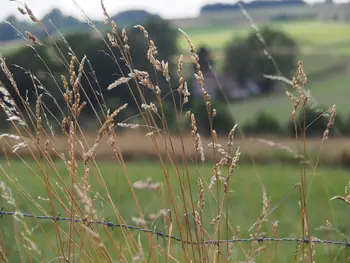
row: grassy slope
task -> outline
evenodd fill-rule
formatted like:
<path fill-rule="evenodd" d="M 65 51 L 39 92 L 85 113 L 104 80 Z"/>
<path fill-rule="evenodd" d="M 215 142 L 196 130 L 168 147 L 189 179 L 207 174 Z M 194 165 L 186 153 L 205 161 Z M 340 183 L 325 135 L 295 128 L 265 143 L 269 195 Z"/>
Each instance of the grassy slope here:
<path fill-rule="evenodd" d="M 313 82 L 309 84 L 308 89 L 310 89 L 311 93 L 318 105 L 323 106 L 330 107 L 335 104 L 340 115 L 349 115 L 350 111 L 348 99 L 350 95 L 350 90 L 348 89 L 348 85 L 350 78 L 348 74 L 342 73 L 337 73 L 323 80 Z M 286 116 L 291 116 L 293 106 L 289 99 L 286 95 L 272 95 L 268 97 L 260 97 L 237 103 L 232 104 L 232 111 L 237 121 L 243 123 L 252 119 L 258 113 L 262 111 L 271 114 L 275 117 L 282 123 L 289 121 Z"/>
<path fill-rule="evenodd" d="M 269 23 L 268 25 L 280 30 L 284 31 L 299 42 L 305 44 L 310 44 L 319 46 L 324 45 L 332 45 L 336 43 L 342 43 L 350 39 L 350 26 L 345 23 L 339 23 L 327 21 L 306 21 L 298 22 L 292 21 L 294 22 L 279 22 Z M 197 28 L 186 30 L 187 33 L 195 46 L 204 45 L 214 49 L 216 48 L 220 48 L 233 38 L 239 36 L 243 36 L 252 31 L 251 26 L 235 26 L 229 25 L 227 26 L 217 26 L 202 28 Z M 185 39 L 181 38 L 179 41 L 179 45 L 181 49 L 188 49 L 188 45 Z"/>
<path fill-rule="evenodd" d="M 247 230 L 256 220 L 262 209 L 262 193 L 259 181 L 260 175 L 266 188 L 267 195 L 271 202 L 271 207 L 277 204 L 299 180 L 299 171 L 298 167 L 278 166 L 263 166 L 255 168 L 251 166 L 240 166 L 232 178 L 231 187 L 232 191 L 229 198 L 229 215 L 231 225 L 235 228 L 240 225 L 242 236 L 248 236 Z M 310 234 L 319 238 L 341 239 L 333 233 L 327 236 L 324 232 L 315 230 L 329 220 L 335 228 L 345 232 L 348 225 L 346 221 L 348 211 L 344 209 L 346 205 L 339 201 L 329 201 L 332 196 L 342 194 L 343 190 L 349 179 L 347 171 L 336 168 L 326 169 L 318 168 L 308 203 Z M 130 220 L 132 216 L 137 216 L 137 210 L 126 181 L 118 164 L 100 162 L 100 168 L 114 202 L 128 224 L 133 224 Z M 275 211 L 271 215 L 269 224 L 265 225 L 265 230 L 270 237 L 271 227 L 271 221 L 279 220 L 278 237 L 289 237 L 300 236 L 300 218 L 298 205 L 299 195 L 297 190 Z M 4 169 L 12 178 L 16 178 L 21 186 L 46 210 L 50 211 L 48 201 L 38 200 L 39 196 L 47 198 L 47 191 L 44 186 L 39 183 L 39 179 L 20 162 L 12 160 L 10 168 L 6 162 L 2 162 Z M 132 181 L 143 180 L 150 176 L 154 181 L 164 182 L 162 171 L 159 165 L 148 163 L 127 163 L 127 170 Z M 56 244 L 52 221 L 41 221 L 40 227 L 35 230 L 33 234 L 34 242 L 41 248 L 43 255 L 44 263 L 54 258 L 48 243 L 40 229 L 42 225 L 51 243 Z M 162 209 L 166 200 L 160 197 L 160 193 L 151 193 L 146 190 L 138 190 L 136 194 L 145 215 Z M 276 255 L 276 244 L 271 244 L 269 249 L 270 257 L 274 262 L 278 256 L 278 262 L 291 262 L 295 251 L 295 243 L 286 244 L 280 243 Z M 1 233 L 5 239 L 11 262 L 17 262 L 17 253 L 11 253 L 14 244 L 13 235 L 13 219 L 6 217 L 1 221 L 9 227 L 1 229 Z M 189 167 L 191 183 L 196 192 L 197 178 L 199 174 L 205 181 L 209 181 L 211 174 L 211 166 L 205 165 L 197 172 L 194 166 Z M 111 208 L 102 199 L 98 198 L 94 205 L 99 214 L 112 221 L 116 221 Z M 323 245 L 316 245 L 316 262 L 328 256 L 334 257 L 340 247 L 330 247 Z M 12 190 L 13 194 L 20 210 L 42 214 L 26 198 L 27 206 L 16 190 Z M 205 185 L 206 207 L 204 211 L 205 225 L 209 223 L 215 216 L 215 211 L 210 211 L 209 192 Z M 91 175 L 90 181 L 92 193 L 98 191 L 102 197 L 106 197 L 95 178 Z M 172 171 L 171 179 L 175 194 L 180 196 L 180 189 L 174 174 Z M 63 164 L 57 162 L 56 167 L 69 185 L 69 176 L 64 176 L 65 168 Z M 233 256 L 235 260 L 244 260 L 238 246 L 234 250 Z M 48 174 L 54 187 L 57 180 L 55 173 L 48 169 Z M 159 231 L 167 231 L 159 220 L 155 225 Z M 113 230 L 112 234 L 117 242 L 121 234 L 119 230 Z M 38 223 L 31 219 L 25 219 L 29 226 L 33 227 Z M 13 187 L 6 177 L 1 173 L 1 181 L 6 181 L 7 185 Z M 60 227 L 67 230 L 69 225 L 65 222 L 59 222 Z M 30 166 L 42 177 L 34 164 L 29 162 Z M 6 210 L 12 210 L 10 204 L 3 204 Z M 265 262 L 265 256 L 261 255 L 258 262 Z M 63 212 L 57 204 L 56 209 L 57 214 Z M 340 252 L 340 258 L 344 257 L 344 252 Z M 138 233 L 133 231 L 135 238 Z M 164 189 L 166 197 L 168 191 Z M 141 234 L 142 240 L 145 235 Z M 165 242 L 161 240 L 155 242 Z"/>
<path fill-rule="evenodd" d="M 15 41 L 4 42 L 0 43 L 0 54 L 5 55 L 9 55 L 14 52 L 15 52 L 19 49 L 25 45 L 25 41 L 21 40 L 13 40 Z"/>
<path fill-rule="evenodd" d="M 317 73 L 340 63 L 344 60 L 344 55 L 348 56 L 350 53 L 348 42 L 350 38 L 350 26 L 344 23 L 327 22 L 317 21 L 304 21 L 300 22 L 269 23 L 268 25 L 285 32 L 292 37 L 298 42 L 300 51 L 298 59 L 305 61 L 309 70 Z M 248 26 L 214 26 L 212 27 L 189 29 L 187 33 L 196 47 L 203 45 L 208 47 L 215 51 L 215 55 L 219 65 L 223 57 L 222 50 L 229 41 L 238 37 L 245 36 L 253 30 Z M 179 38 L 179 45 L 181 49 L 188 50 L 188 45 L 184 37 Z"/>
<path fill-rule="evenodd" d="M 299 42 L 301 53 L 298 58 L 303 61 L 306 73 L 315 77 L 310 79 L 309 87 L 314 97 L 319 104 L 329 107 L 336 103 L 339 114 L 349 114 L 350 112 L 347 99 L 350 95 L 348 88 L 349 77 L 347 72 L 331 72 L 333 68 L 346 62 L 350 51 L 348 44 L 347 44 L 350 39 L 350 26 L 344 23 L 327 22 L 317 21 L 304 21 L 300 22 L 278 23 L 268 24 L 271 26 L 284 31 Z M 246 101 L 233 104 L 232 109 L 236 119 L 241 123 L 250 120 L 257 113 L 261 111 L 265 111 L 275 116 L 279 121 L 283 122 L 287 121 L 285 116 L 290 116 L 292 110 L 292 106 L 289 102 L 286 96 L 273 95 L 267 99 L 266 97 L 256 98 Z M 251 28 L 247 26 L 242 27 L 219 27 L 191 29 L 187 32 L 195 46 L 205 45 L 215 50 L 216 55 L 219 60 L 223 57 L 220 54 L 223 46 L 233 38 L 246 35 Z M 187 48 L 186 42 L 182 37 L 179 43 L 181 48 Z M 327 70 L 331 71 L 326 74 Z"/>

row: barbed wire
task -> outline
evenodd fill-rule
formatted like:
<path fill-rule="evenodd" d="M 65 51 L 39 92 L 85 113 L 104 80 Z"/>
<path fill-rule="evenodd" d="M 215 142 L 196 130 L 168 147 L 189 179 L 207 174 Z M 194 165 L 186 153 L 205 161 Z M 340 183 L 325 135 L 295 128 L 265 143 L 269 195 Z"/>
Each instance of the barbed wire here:
<path fill-rule="evenodd" d="M 341 241 L 325 240 L 313 238 L 314 239 L 305 239 L 290 237 L 292 238 L 275 238 L 269 237 L 247 238 L 239 238 L 224 240 L 215 240 L 197 241 L 191 242 L 193 241 L 184 240 L 178 237 L 166 234 L 162 232 L 152 230 L 130 225 L 114 223 L 106 220 L 92 220 L 75 218 L 61 217 L 61 215 L 55 216 L 50 216 L 38 215 L 27 213 L 17 212 L 12 212 L 4 211 L 4 207 L 0 211 L 0 217 L 7 216 L 19 216 L 29 218 L 34 218 L 40 220 L 51 220 L 55 222 L 62 221 L 68 221 L 76 223 L 84 223 L 89 225 L 93 224 L 97 224 L 112 228 L 116 227 L 125 228 L 132 230 L 136 230 L 140 231 L 154 235 L 158 237 L 162 237 L 167 238 L 190 245 L 215 245 L 224 243 L 253 242 L 262 242 L 266 241 L 279 242 L 290 242 L 307 243 L 305 244 L 313 243 L 339 245 L 345 246 L 346 248 L 350 248 L 350 244 L 347 240 Z"/>

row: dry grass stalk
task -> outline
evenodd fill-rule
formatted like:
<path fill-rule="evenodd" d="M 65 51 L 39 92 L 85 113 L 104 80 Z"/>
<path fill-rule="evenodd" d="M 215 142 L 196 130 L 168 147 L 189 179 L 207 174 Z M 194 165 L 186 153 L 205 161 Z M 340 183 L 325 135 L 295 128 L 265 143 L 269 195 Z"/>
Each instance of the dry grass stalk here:
<path fill-rule="evenodd" d="M 232 157 L 231 163 L 229 167 L 229 172 L 227 176 L 224 181 L 224 193 L 226 193 L 228 192 L 228 188 L 229 182 L 233 174 L 241 155 L 240 148 L 238 148 L 233 158 Z"/>
<path fill-rule="evenodd" d="M 272 222 L 272 236 L 276 236 L 277 234 L 279 221 L 275 220 L 277 221 Z"/>
<path fill-rule="evenodd" d="M 15 233 L 20 235 L 23 241 L 22 246 L 29 251 L 35 252 L 35 256 L 41 257 L 41 253 L 42 253 L 40 249 L 31 238 L 33 230 L 31 230 L 24 220 L 23 214 L 19 212 L 17 212 L 13 217 L 14 220 L 18 223 L 23 226 L 23 230 L 17 233 Z M 0 181 L 1 197 L 5 200 L 8 205 L 12 206 L 15 210 L 15 212 L 18 208 L 15 200 L 12 193 L 11 189 L 4 181 Z M 2 173 L 8 178 L 8 174 L 4 171 L 2 167 L 1 166 Z M 17 242 L 19 241 L 17 235 L 15 237 Z"/>
<path fill-rule="evenodd" d="M 211 132 L 211 136 L 212 138 L 213 144 L 216 144 L 218 137 L 217 139 L 217 135 L 216 130 L 212 130 Z"/>
<path fill-rule="evenodd" d="M 38 45 L 40 46 L 41 44 L 39 40 L 32 34 L 30 32 L 26 31 L 25 33 L 27 37 L 30 41 L 32 41 L 33 44 Z"/>
<path fill-rule="evenodd" d="M 211 106 L 207 104 L 210 103 L 210 95 L 207 93 L 204 82 L 204 77 L 202 72 L 200 68 L 199 60 L 199 56 L 196 53 L 195 48 L 192 42 L 189 37 L 184 31 L 180 29 L 180 33 L 181 31 L 184 35 L 190 47 L 190 50 L 192 54 L 192 61 L 193 63 L 196 67 L 196 71 L 194 74 L 195 79 L 196 79 L 199 84 L 201 88 L 204 100 L 205 103 L 209 114 L 208 106 Z M 211 116 L 210 116 L 208 117 L 213 117 Z"/>
<path fill-rule="evenodd" d="M 21 126 L 25 126 L 25 122 L 22 119 L 18 110 L 18 108 L 15 102 L 10 94 L 7 89 L 3 86 L 1 82 L 0 83 L 0 106 L 2 109 L 6 114 L 8 118 L 7 120 L 10 121 L 14 121 L 18 122 Z"/>
<path fill-rule="evenodd" d="M 310 91 L 308 90 L 305 94 L 304 100 L 303 103 L 303 107 L 305 107 L 309 100 L 310 95 Z"/>
<path fill-rule="evenodd" d="M 295 157 L 299 157 L 298 156 L 289 146 L 269 140 L 268 140 L 261 138 L 251 138 L 250 140 L 256 141 L 263 144 L 275 149 L 279 150 L 283 150 L 295 156 Z M 303 156 L 299 156 L 300 159 Z"/>
<path fill-rule="evenodd" d="M 10 94 L 7 89 L 3 86 L 1 82 L 0 83 L 0 94 L 3 96 L 0 100 L 0 105 L 4 110 L 8 117 L 9 122 L 10 121 L 16 121 L 22 126 L 26 126 L 26 124 L 24 121 L 20 116 L 21 115 L 15 102 L 12 98 Z M 21 99 L 24 106 L 25 103 L 17 86 L 17 84 L 13 77 L 12 73 L 10 71 L 7 66 L 6 62 L 4 58 L 0 56 L 1 67 L 6 76 L 10 81 L 11 84 L 15 90 L 17 94 Z"/>
<path fill-rule="evenodd" d="M 75 67 L 75 63 L 77 59 L 77 57 L 76 56 L 72 56 L 70 63 L 69 71 L 70 77 L 70 82 L 71 86 L 73 86 L 75 82 L 76 76 Z"/>
<path fill-rule="evenodd" d="M 179 81 L 181 87 L 181 83 L 185 82 L 184 81 L 182 74 L 183 70 L 183 63 L 184 59 L 182 54 L 181 54 L 178 60 L 177 69 L 177 74 Z"/>
<path fill-rule="evenodd" d="M 72 76 L 76 76 L 75 75 L 75 73 L 72 75 L 71 76 L 71 83 L 73 83 L 72 88 L 74 100 L 74 103 L 70 105 L 71 107 L 72 114 L 77 118 L 81 110 L 84 106 L 84 104 L 80 104 L 80 85 L 81 79 L 83 74 L 84 66 L 86 59 L 87 59 L 85 55 L 84 56 L 80 63 L 78 70 L 78 75 L 76 78 L 74 77 L 74 81 L 73 82 Z M 70 101 L 72 100 L 70 99 L 69 99 Z"/>
<path fill-rule="evenodd" d="M 198 180 L 198 191 L 199 199 L 198 204 L 197 206 L 200 211 L 203 211 L 204 205 L 205 205 L 204 194 L 203 184 L 201 179 L 199 177 Z"/>
<path fill-rule="evenodd" d="M 340 196 L 336 196 L 332 198 L 331 199 L 331 200 L 335 200 L 337 199 L 342 201 L 349 205 L 350 205 L 350 195 L 348 195 L 344 197 Z"/>
<path fill-rule="evenodd" d="M 112 32 L 116 37 L 118 35 L 117 28 L 115 21 L 111 21 Z"/>
<path fill-rule="evenodd" d="M 295 90 L 298 87 L 305 87 L 305 86 L 307 82 L 307 78 L 303 68 L 303 65 L 301 61 L 299 61 L 298 64 L 297 73 L 296 71 L 296 76 L 297 77 L 293 78 L 293 86 Z"/>
<path fill-rule="evenodd" d="M 4 133 L 0 135 L 0 140 L 4 138 L 5 137 L 16 140 L 21 140 L 21 137 L 17 136 L 18 135 Z"/>
<path fill-rule="evenodd" d="M 287 91 L 285 92 L 288 98 L 292 101 L 296 101 L 297 99 L 293 94 Z"/>
<path fill-rule="evenodd" d="M 81 116 L 80 115 L 82 111 L 85 107 L 87 104 L 86 100 L 85 102 L 84 100 L 81 105 L 78 107 L 77 112 L 77 116 Z"/>
<path fill-rule="evenodd" d="M 127 105 L 128 104 L 124 104 L 124 105 L 120 107 L 107 117 L 107 119 L 99 130 L 97 139 L 96 139 L 94 144 L 90 150 L 84 154 L 84 163 L 87 163 L 94 155 L 94 153 L 100 144 L 100 143 L 102 139 L 106 133 L 108 126 L 114 122 L 114 118 L 123 110 L 126 109 Z"/>
<path fill-rule="evenodd" d="M 114 35 L 113 35 L 109 33 L 107 33 L 107 37 L 111 45 L 111 46 L 115 48 L 115 47 L 119 48 L 119 45 Z"/>
<path fill-rule="evenodd" d="M 134 72 L 129 74 L 129 77 L 134 78 L 136 80 L 138 79 L 142 85 L 154 91 L 155 89 L 154 85 L 153 84 L 149 78 L 149 73 L 144 71 L 142 71 L 135 69 Z"/>
<path fill-rule="evenodd" d="M 200 154 L 201 161 L 205 162 L 204 150 L 202 145 L 202 141 L 200 136 L 198 132 L 196 131 L 198 130 L 196 124 L 196 120 L 194 114 L 191 114 L 191 128 L 192 126 L 191 134 L 195 142 L 195 144 L 196 152 Z"/>
<path fill-rule="evenodd" d="M 144 259 L 144 254 L 143 247 L 141 242 L 140 235 L 138 235 L 138 251 L 136 255 L 132 258 L 132 261 L 136 263 L 139 262 L 143 261 L 141 260 Z"/>
<path fill-rule="evenodd" d="M 67 135 L 68 137 L 70 133 L 70 125 L 71 121 L 70 117 L 64 117 L 61 123 L 62 133 L 63 134 Z"/>
<path fill-rule="evenodd" d="M 139 29 L 144 35 L 144 36 L 148 43 L 147 57 L 150 62 L 154 67 L 157 71 L 162 72 L 167 81 L 170 81 L 169 69 L 168 62 L 161 61 L 161 62 L 156 58 L 158 51 L 156 46 L 153 40 L 149 39 L 149 35 L 146 29 L 141 25 L 136 25 L 135 28 Z"/>
<path fill-rule="evenodd" d="M 44 146 L 44 155 L 47 157 L 49 157 L 49 146 L 50 142 L 49 139 L 46 139 Z"/>
<path fill-rule="evenodd" d="M 28 13 L 22 8 L 18 7 L 17 9 L 22 15 L 26 15 Z"/>
<path fill-rule="evenodd" d="M 145 104 L 142 104 L 141 107 L 142 108 L 145 110 L 150 110 L 155 113 L 157 114 L 158 112 L 158 110 L 154 103 L 150 103 L 149 105 Z"/>
<path fill-rule="evenodd" d="M 129 54 L 130 50 L 130 46 L 128 44 L 128 38 L 127 33 L 124 27 L 122 30 L 121 37 L 121 39 L 123 43 L 123 47 L 126 53 Z"/>
<path fill-rule="evenodd" d="M 85 166 L 84 169 L 84 173 L 82 185 L 82 190 L 84 195 L 87 196 L 90 191 L 91 187 L 90 183 L 89 185 L 90 170 L 89 168 Z"/>
<path fill-rule="evenodd" d="M 333 107 L 329 110 L 331 114 L 329 118 L 329 120 L 327 124 L 326 130 L 324 131 L 322 141 L 324 141 L 328 139 L 329 131 L 330 129 L 334 124 L 335 119 L 336 115 L 336 109 L 334 104 Z"/>
<path fill-rule="evenodd" d="M 128 39 L 127 32 L 125 28 L 123 28 L 122 30 L 122 34 L 121 32 L 123 43 L 126 45 L 128 43 Z"/>
<path fill-rule="evenodd" d="M 26 12 L 29 16 L 31 20 L 35 23 L 39 22 L 40 21 L 36 18 L 31 10 L 27 5 L 28 4 L 25 4 L 25 8 Z"/>
<path fill-rule="evenodd" d="M 194 218 L 194 220 L 195 226 L 199 228 L 199 230 L 202 226 L 201 218 L 199 213 L 197 212 L 199 211 L 194 211 L 194 213 L 192 214 Z"/>
<path fill-rule="evenodd" d="M 220 222 L 218 221 L 222 218 L 220 217 L 222 216 L 218 215 L 213 219 L 212 219 L 211 223 L 209 224 L 214 225 L 218 222 Z"/>
<path fill-rule="evenodd" d="M 183 56 L 182 54 L 179 58 L 177 66 L 177 72 L 179 83 L 179 85 L 177 89 L 179 95 L 183 94 L 183 104 L 189 103 L 188 102 L 190 94 L 190 93 L 188 90 L 187 82 L 185 82 L 183 76 L 182 77 L 183 67 Z"/>
<path fill-rule="evenodd" d="M 83 224 L 83 228 L 88 235 L 93 239 L 100 242 L 99 245 L 100 246 L 102 247 L 103 245 L 102 241 L 101 243 L 101 238 L 99 234 L 95 232 L 90 228 L 84 225 Z"/>
<path fill-rule="evenodd" d="M 123 123 L 117 123 L 117 124 L 116 126 L 124 128 L 136 129 L 140 127 L 140 126 L 139 124 Z"/>
<path fill-rule="evenodd" d="M 209 188 L 213 188 L 211 187 L 216 183 L 217 179 L 222 180 L 224 183 L 224 193 L 228 193 L 228 184 L 231 176 L 232 176 L 234 169 L 235 169 L 241 155 L 240 148 L 237 149 L 235 154 L 236 155 L 232 156 L 227 152 L 223 148 L 221 144 L 214 143 L 210 143 L 209 142 L 208 147 L 212 147 L 217 150 L 218 154 L 219 152 L 222 156 L 219 161 L 215 165 L 213 169 L 213 173 L 210 184 Z M 232 152 L 233 142 L 233 138 L 234 132 L 236 128 L 236 124 L 232 130 L 231 130 L 229 134 L 228 145 L 229 152 Z M 229 165 L 229 172 L 227 176 L 226 177 L 222 176 L 222 172 L 221 171 L 222 169 L 225 165 Z M 216 136 L 215 134 L 211 136 L 214 142 L 216 140 Z"/>
<path fill-rule="evenodd" d="M 267 198 L 266 192 L 264 188 L 263 191 L 263 208 L 261 213 L 258 219 L 254 225 L 256 229 L 255 233 L 251 236 L 256 237 L 257 237 L 265 233 L 261 233 L 262 224 L 265 222 L 269 221 L 268 220 L 267 215 L 268 217 L 268 211 L 270 206 L 269 205 L 269 201 Z"/>
<path fill-rule="evenodd" d="M 104 4 L 103 0 L 101 0 L 101 6 L 103 11 L 104 19 L 104 24 L 107 26 L 111 25 L 110 24 L 110 17 Z"/>
<path fill-rule="evenodd" d="M 340 200 L 344 202 L 349 205 L 350 205 L 350 180 L 348 186 L 345 187 L 345 195 L 343 196 L 335 196 L 330 199 L 332 200 Z"/>
<path fill-rule="evenodd" d="M 109 85 L 107 89 L 110 90 L 115 88 L 120 85 L 128 82 L 131 78 L 129 77 L 122 77 L 120 78 L 113 83 Z"/>
<path fill-rule="evenodd" d="M 3 248 L 5 248 L 4 244 L 1 244 L 0 247 L 0 256 L 1 262 L 7 263 L 8 261 L 6 254 L 6 250 Z"/>
<path fill-rule="evenodd" d="M 75 189 L 78 196 L 82 202 L 84 206 L 84 211 L 85 213 L 84 218 L 88 218 L 91 214 L 93 217 L 93 219 L 97 219 L 97 212 L 94 208 L 92 199 L 88 196 L 88 189 L 85 184 L 85 189 L 81 190 L 78 186 L 79 185 L 74 184 L 74 189 Z"/>
<path fill-rule="evenodd" d="M 146 189 L 152 191 L 159 191 L 161 186 L 159 182 L 155 183 L 152 183 L 152 178 L 148 178 L 144 181 L 140 180 L 133 183 L 133 188 L 138 189 Z"/>
<path fill-rule="evenodd" d="M 24 142 L 21 142 L 13 146 L 13 148 L 12 153 L 16 153 L 19 149 L 28 147 L 28 143 L 26 141 L 22 141 Z"/>
<path fill-rule="evenodd" d="M 146 220 L 145 220 L 141 218 L 136 217 L 132 217 L 132 219 L 131 219 L 137 226 L 146 227 L 147 227 L 147 223 Z"/>
<path fill-rule="evenodd" d="M 71 121 L 69 124 L 69 129 L 68 146 L 68 150 L 70 158 L 70 161 L 68 162 L 69 166 L 69 171 L 71 178 L 75 178 L 77 170 L 77 165 L 78 167 L 76 155 L 77 150 L 77 143 L 75 134 L 75 130 L 74 123 Z"/>
<path fill-rule="evenodd" d="M 42 98 L 43 94 L 40 94 L 37 99 L 36 106 L 36 121 L 37 119 L 36 128 L 36 144 L 39 148 L 40 144 L 40 140 L 41 122 L 40 109 L 42 101 Z"/>
<path fill-rule="evenodd" d="M 162 209 L 156 213 L 150 213 L 148 217 L 149 217 L 150 220 L 154 221 L 161 217 L 166 217 L 168 214 L 167 210 Z"/>
<path fill-rule="evenodd" d="M 292 112 L 292 118 L 295 123 L 296 121 L 296 113 L 302 99 L 303 99 L 303 95 L 301 95 L 299 99 L 297 99 L 294 105 L 294 108 Z"/>

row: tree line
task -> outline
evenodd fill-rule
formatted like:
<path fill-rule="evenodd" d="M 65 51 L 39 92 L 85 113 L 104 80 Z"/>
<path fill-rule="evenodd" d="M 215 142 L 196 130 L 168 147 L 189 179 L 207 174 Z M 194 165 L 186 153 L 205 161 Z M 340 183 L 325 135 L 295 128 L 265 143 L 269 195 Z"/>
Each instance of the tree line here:
<path fill-rule="evenodd" d="M 45 95 L 43 99 L 47 104 L 50 111 L 54 114 L 60 113 L 57 105 L 65 105 L 62 93 L 62 75 L 68 78 L 68 68 L 72 53 L 80 60 L 85 54 L 88 59 L 85 69 L 86 75 L 82 78 L 81 83 L 85 91 L 82 95 L 82 100 L 88 100 L 96 107 L 104 103 L 111 108 L 124 103 L 129 103 L 129 110 L 124 113 L 128 116 L 137 113 L 137 104 L 141 100 L 136 96 L 137 102 L 136 104 L 126 83 L 117 88 L 109 91 L 107 87 L 122 76 L 127 76 L 131 71 L 126 65 L 118 48 L 112 48 L 108 43 L 107 38 L 101 39 L 87 33 L 66 34 L 65 39 L 58 38 L 54 42 L 48 38 L 40 40 L 43 45 L 27 46 L 8 56 L 6 61 L 13 75 L 22 96 L 26 98 L 31 105 L 35 105 L 38 87 L 42 87 L 50 96 Z M 229 76 L 236 79 L 241 83 L 252 80 L 263 86 L 266 93 L 270 92 L 274 82 L 263 77 L 263 74 L 277 75 L 282 74 L 289 78 L 294 72 L 296 61 L 297 45 L 293 40 L 283 33 L 269 28 L 263 28 L 260 33 L 264 40 L 264 44 L 253 30 L 247 38 L 233 39 L 227 45 L 224 52 L 224 65 L 222 71 Z M 128 44 L 134 69 L 148 72 L 153 83 L 157 83 L 164 90 L 174 90 L 178 87 L 177 68 L 177 62 L 172 60 L 174 56 L 179 54 L 178 45 L 179 32 L 171 26 L 169 22 L 157 16 L 152 16 L 143 24 L 157 47 L 157 57 L 161 60 L 168 61 L 170 80 L 166 80 L 163 76 L 158 76 L 147 57 L 148 44 L 141 31 L 132 27 L 127 28 Z M 0 70 L 0 80 L 8 89 L 20 106 L 21 102 L 4 72 Z M 208 70 L 213 62 L 205 52 L 199 52 L 199 58 L 202 70 Z M 187 81 L 190 92 L 192 88 L 193 72 L 184 72 L 187 76 Z M 274 60 L 279 66 L 278 72 L 265 50 L 274 55 Z M 152 99 L 154 94 L 145 88 L 144 93 L 147 100 Z M 88 114 L 92 112 L 92 108 L 88 107 L 84 110 Z M 164 101 L 171 100 L 172 96 L 165 96 Z M 196 105 L 196 98 L 191 97 L 192 103 Z M 216 107 L 227 107 L 218 102 Z M 130 83 L 133 90 L 137 87 Z"/>

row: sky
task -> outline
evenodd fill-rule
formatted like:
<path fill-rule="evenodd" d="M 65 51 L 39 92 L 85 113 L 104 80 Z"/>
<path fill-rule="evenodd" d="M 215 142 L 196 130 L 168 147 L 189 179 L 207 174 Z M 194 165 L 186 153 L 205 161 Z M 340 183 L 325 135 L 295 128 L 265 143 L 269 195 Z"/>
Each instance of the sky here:
<path fill-rule="evenodd" d="M 219 2 L 224 3 L 233 3 L 233 0 L 104 0 L 104 3 L 110 15 L 113 15 L 119 12 L 131 9 L 141 9 L 161 15 L 164 18 L 175 18 L 192 17 L 198 15 L 201 7 L 206 4 Z M 91 19 L 102 20 L 103 18 L 100 0 L 20 0 L 0 0 L 0 21 L 12 14 L 21 19 L 21 16 L 17 10 L 17 7 L 23 6 L 23 2 L 28 5 L 36 16 L 40 19 L 51 10 L 54 8 L 59 8 L 66 15 L 72 15 L 78 18 L 83 19 L 82 13 L 77 6 L 78 4 Z M 309 2 L 318 2 L 324 0 L 306 0 Z"/>

